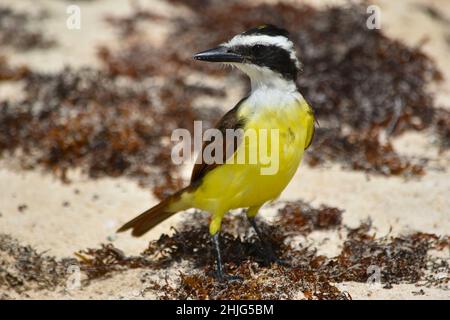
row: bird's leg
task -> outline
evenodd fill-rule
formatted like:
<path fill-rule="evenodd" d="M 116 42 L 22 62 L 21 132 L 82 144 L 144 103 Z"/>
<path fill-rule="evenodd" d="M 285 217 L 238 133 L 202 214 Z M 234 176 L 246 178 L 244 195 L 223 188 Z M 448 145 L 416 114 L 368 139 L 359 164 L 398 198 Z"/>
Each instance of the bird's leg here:
<path fill-rule="evenodd" d="M 270 242 L 266 240 L 266 239 L 263 235 L 256 222 L 256 218 L 253 216 L 247 215 L 249 221 L 261 243 L 266 258 L 269 263 L 274 262 L 281 265 L 285 265 L 285 266 L 289 265 L 288 263 L 282 260 L 277 257 Z"/>
<path fill-rule="evenodd" d="M 275 262 L 277 259 L 271 244 L 266 240 L 258 226 L 256 222 L 256 218 L 254 217 L 249 217 L 248 215 L 248 219 L 256 234 L 258 238 L 261 243 L 265 256 L 269 261 L 270 262 Z"/>
<path fill-rule="evenodd" d="M 219 240 L 219 231 L 212 236 L 212 237 L 214 248 L 214 249 L 216 256 L 216 261 L 217 265 L 216 272 L 217 277 L 220 282 L 227 281 L 231 281 L 242 280 L 242 278 L 238 276 L 234 276 L 226 274 L 225 274 L 223 265 L 221 255 Z"/>
<path fill-rule="evenodd" d="M 212 236 L 213 244 L 216 257 L 216 261 L 217 267 L 216 265 L 217 278 L 221 281 L 225 280 L 224 279 L 223 265 L 222 262 L 220 249 L 219 238 L 219 232 L 216 233 L 216 234 Z"/>

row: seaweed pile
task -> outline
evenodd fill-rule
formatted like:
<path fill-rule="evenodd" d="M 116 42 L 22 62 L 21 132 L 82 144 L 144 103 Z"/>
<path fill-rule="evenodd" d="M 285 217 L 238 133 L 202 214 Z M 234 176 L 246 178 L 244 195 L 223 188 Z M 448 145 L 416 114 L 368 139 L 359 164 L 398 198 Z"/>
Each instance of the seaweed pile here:
<path fill-rule="evenodd" d="M 180 188 L 181 181 L 177 176 L 175 167 L 170 159 L 170 144 L 164 142 L 164 137 L 170 137 L 172 130 L 178 127 L 192 129 L 193 122 L 206 112 L 193 109 L 192 102 L 194 97 L 191 93 L 214 95 L 221 95 L 219 91 L 185 83 L 183 79 L 174 77 L 166 83 L 160 84 L 150 82 L 142 83 L 115 78 L 104 72 L 87 68 L 76 70 L 68 68 L 59 73 L 49 74 L 42 74 L 25 70 L 11 71 L 5 67 L 5 77 L 23 78 L 25 97 L 19 102 L 0 101 L 0 154 L 22 150 L 17 156 L 23 168 L 43 167 L 53 172 L 65 181 L 69 181 L 67 170 L 71 168 L 80 168 L 91 177 L 114 176 L 124 175 L 137 179 L 142 186 L 152 184 L 156 195 L 162 198 L 171 190 Z"/>
<path fill-rule="evenodd" d="M 389 141 L 380 141 L 380 133 L 383 129 L 379 126 L 375 126 L 369 130 L 361 132 L 354 130 L 349 133 L 344 133 L 338 128 L 320 128 L 316 129 L 314 140 L 314 144 L 306 155 L 306 159 L 311 166 L 315 166 L 330 159 L 343 163 L 346 168 L 387 175 L 415 175 L 417 176 L 425 174 L 425 165 L 428 159 L 412 159 L 399 155 Z"/>
<path fill-rule="evenodd" d="M 12 67 L 7 64 L 7 59 L 2 57 L 0 61 L 0 80 L 22 81 L 24 89 L 24 98 L 19 101 L 0 101 L 0 155 L 14 154 L 24 169 L 43 168 L 54 173 L 66 182 L 70 181 L 66 171 L 75 168 L 79 168 L 92 178 L 124 175 L 136 179 L 143 186 L 153 185 L 155 195 L 163 199 L 172 190 L 179 189 L 182 183 L 170 158 L 171 150 L 168 141 L 172 131 L 176 128 L 192 129 L 194 120 L 201 118 L 210 118 L 215 111 L 213 107 L 206 110 L 194 109 L 193 100 L 204 95 L 215 97 L 225 95 L 221 90 L 203 85 L 188 84 L 184 78 L 176 74 L 167 77 L 163 83 L 154 78 L 160 73 L 145 71 L 145 79 L 138 81 L 132 76 L 119 77 L 111 71 L 112 67 L 105 70 L 97 70 L 87 67 L 80 69 L 66 68 L 58 72 L 48 74 L 31 71 L 24 67 Z M 132 61 L 143 59 L 135 56 L 127 61 L 132 69 Z M 213 125 L 206 120 L 205 126 Z"/>
<path fill-rule="evenodd" d="M 193 121 L 199 119 L 213 122 L 218 116 L 216 109 L 199 110 L 194 102 L 202 97 L 224 98 L 224 89 L 188 82 L 188 75 L 208 72 L 213 77 L 225 77 L 225 72 L 216 66 L 192 63 L 191 53 L 211 47 L 237 33 L 263 23 L 277 24 L 290 30 L 304 67 L 297 84 L 315 110 L 320 125 L 307 159 L 311 166 L 334 160 L 351 169 L 387 175 L 424 174 L 423 164 L 398 154 L 388 139 L 409 130 L 429 130 L 438 137 L 442 150 L 450 146 L 450 114 L 448 110 L 435 108 L 433 96 L 426 90 L 428 82 L 440 80 L 440 74 L 432 61 L 417 48 L 410 48 L 383 35 L 382 31 L 366 29 L 364 7 L 355 4 L 318 10 L 312 7 L 281 3 L 252 5 L 230 1 L 170 1 L 193 9 L 191 16 L 172 19 L 173 29 L 161 49 L 152 45 L 137 23 L 170 19 L 138 8 L 130 15 L 123 17 L 108 17 L 107 21 L 118 29 L 119 48 L 99 47 L 98 55 L 104 69 L 65 69 L 52 75 L 33 72 L 24 67 L 10 67 L 4 57 L 0 58 L 0 81 L 22 81 L 25 96 L 18 102 L 0 101 L 0 156 L 13 152 L 24 168 L 46 168 L 66 181 L 69 168 L 80 168 L 91 177 L 126 176 L 136 179 L 143 185 L 153 184 L 155 195 L 163 198 L 182 183 L 170 158 L 170 145 L 166 142 L 174 127 L 192 129 Z M 147 291 L 166 299 L 182 298 L 215 299 L 351 299 L 350 295 L 337 287 L 335 283 L 345 281 L 367 282 L 370 266 L 379 268 L 383 285 L 388 288 L 401 282 L 448 289 L 449 277 L 439 277 L 450 272 L 448 260 L 430 257 L 429 250 L 449 250 L 450 238 L 421 233 L 377 238 L 368 221 L 353 230 L 342 225 L 342 210 L 325 206 L 315 208 L 303 202 L 291 202 L 281 208 L 272 226 L 262 223 L 262 228 L 270 239 L 278 256 L 287 262 L 287 266 L 267 263 L 256 238 L 241 214 L 224 221 L 221 241 L 227 270 L 246 279 L 241 283 L 220 284 L 215 281 L 207 214 L 193 212 L 171 235 L 163 235 L 138 256 L 127 256 L 111 244 L 78 252 L 77 259 L 58 260 L 19 244 L 8 236 L 0 235 L 0 286 L 21 293 L 33 289 L 53 289 L 61 287 L 67 277 L 67 265 L 77 264 L 86 277 L 84 284 L 132 269 L 164 270 L 175 263 L 187 261 L 193 268 L 192 272 L 182 273 L 171 283 L 160 283 L 142 276 Z M 52 42 L 39 32 L 30 32 L 27 26 L 32 17 L 0 7 L 0 39 L 2 43 L 19 49 L 46 48 Z M 313 247 L 294 248 L 289 240 L 296 236 L 307 236 L 317 230 L 345 230 L 346 237 L 340 254 L 332 258 L 319 255 Z M 244 82 L 244 76 L 231 75 L 232 79 Z M 382 133 L 387 133 L 388 141 L 381 140 Z"/>
<path fill-rule="evenodd" d="M 48 48 L 56 44 L 54 40 L 45 35 L 43 31 L 38 28 L 37 24 L 46 18 L 46 12 L 41 11 L 34 14 L 26 12 L 19 12 L 4 6 L 0 6 L 0 42 L 2 46 L 9 46 L 19 50 L 40 49 Z"/>
<path fill-rule="evenodd" d="M 229 216 L 224 222 L 221 243 L 226 271 L 244 278 L 241 282 L 218 283 L 214 276 L 214 256 L 208 230 L 208 215 L 198 211 L 189 214 L 185 222 L 177 227 L 170 235 L 164 234 L 158 239 L 150 242 L 146 250 L 137 256 L 128 256 L 111 244 L 103 245 L 99 248 L 82 250 L 76 253 L 77 259 L 71 258 L 59 259 L 40 253 L 28 246 L 21 246 L 9 236 L 0 234 L 0 287 L 26 296 L 28 290 L 58 290 L 64 288 L 70 278 L 69 267 L 76 266 L 84 277 L 80 277 L 82 288 L 97 280 L 107 278 L 131 269 L 148 270 L 139 276 L 142 284 L 141 295 L 149 294 L 164 299 L 351 299 L 351 295 L 335 284 L 350 281 L 368 284 L 373 271 L 379 271 L 379 283 L 387 290 L 396 284 L 410 283 L 422 288 L 431 288 L 449 289 L 450 260 L 430 255 L 430 250 L 450 250 L 450 236 L 439 236 L 417 232 L 407 235 L 377 237 L 369 221 L 363 222 L 356 229 L 351 229 L 342 224 L 342 210 L 325 206 L 315 208 L 304 202 L 285 202 L 271 224 L 259 220 L 262 231 L 271 242 L 278 257 L 283 261 L 282 265 L 270 263 L 266 260 L 259 241 L 251 229 L 242 212 Z M 315 248 L 308 246 L 292 246 L 292 239 L 297 236 L 307 236 L 317 230 L 337 230 L 345 236 L 341 251 L 337 256 L 331 258 L 318 254 Z M 174 269 L 180 263 L 187 263 L 190 271 L 180 271 L 164 281 L 156 280 L 150 274 Z"/>
<path fill-rule="evenodd" d="M 102 72 L 87 68 L 78 70 L 68 69 L 56 74 L 44 74 L 32 73 L 25 78 L 25 98 L 17 103 L 2 102 L 0 110 L 1 125 L 0 130 L 0 151 L 13 151 L 20 147 L 25 156 L 19 158 L 24 168 L 30 168 L 40 165 L 51 170 L 67 181 L 66 171 L 70 168 L 79 167 L 92 177 L 125 175 L 137 178 L 144 185 L 151 177 L 157 185 L 171 178 L 174 167 L 170 159 L 170 149 L 168 145 L 164 146 L 161 137 L 168 137 L 173 129 L 180 127 L 191 128 L 197 115 L 190 105 L 190 96 L 186 93 L 194 89 L 175 79 L 168 85 L 157 86 L 115 81 Z M 161 170 L 155 173 L 150 165 L 154 165 Z M 181 100 L 185 101 L 184 105 L 177 104 Z M 178 113 L 183 111 L 183 117 Z"/>
<path fill-rule="evenodd" d="M 445 150 L 450 148 L 450 114 L 449 110 L 441 108 L 437 108 L 436 111 L 436 115 L 434 118 L 434 126 L 435 134 L 439 141 L 441 150 Z"/>
<path fill-rule="evenodd" d="M 38 252 L 30 246 L 22 246 L 8 235 L 0 234 L 0 289 L 4 288 L 11 289 L 18 293 L 22 293 L 31 290 L 54 289 L 65 282 L 67 267 L 72 264 L 77 264 L 76 259 L 68 259 L 58 260 L 54 258 Z"/>
<path fill-rule="evenodd" d="M 84 251 L 80 262 L 82 270 L 89 270 L 88 275 L 91 280 L 131 268 L 150 268 L 154 270 L 165 270 L 176 262 L 188 261 L 194 270 L 187 273 L 181 272 L 176 281 L 161 283 L 147 278 L 144 273 L 141 280 L 144 285 L 144 292 L 151 292 L 164 299 L 291 299 L 295 298 L 318 299 L 351 299 L 348 293 L 339 289 L 335 284 L 345 281 L 367 282 L 374 267 L 380 272 L 380 284 L 389 290 L 393 284 L 406 283 L 413 283 L 423 287 L 437 287 L 448 289 L 449 277 L 441 277 L 450 271 L 449 260 L 429 256 L 430 249 L 447 250 L 450 246 L 450 238 L 421 233 L 415 233 L 399 237 L 388 236 L 377 238 L 369 222 L 364 222 L 357 228 L 351 230 L 341 224 L 342 211 L 336 208 L 325 207 L 313 208 L 302 201 L 287 203 L 280 209 L 273 225 L 260 222 L 266 235 L 270 238 L 276 252 L 286 265 L 268 264 L 261 250 L 258 240 L 249 228 L 242 215 L 233 215 L 224 225 L 224 232 L 221 239 L 224 261 L 227 269 L 231 274 L 241 276 L 244 280 L 238 283 L 219 283 L 215 280 L 213 270 L 214 257 L 207 226 L 207 216 L 197 211 L 170 235 L 162 235 L 158 240 L 152 241 L 142 255 L 137 257 L 126 257 L 110 245 Z M 316 230 L 331 230 L 337 228 L 348 231 L 340 254 L 333 258 L 318 255 L 315 249 L 307 247 L 294 248 L 290 245 L 289 236 L 306 235 Z"/>
<path fill-rule="evenodd" d="M 0 56 L 0 81 L 15 81 L 23 79 L 26 76 L 30 73 L 30 70 L 25 66 L 13 67 L 8 64 L 8 59 L 4 56 Z"/>
<path fill-rule="evenodd" d="M 116 248 L 111 244 L 103 244 L 100 249 L 88 249 L 80 251 L 74 254 L 80 260 L 81 271 L 85 272 L 87 278 L 84 283 L 88 283 L 91 280 L 104 277 L 112 273 L 123 271 L 129 269 L 151 267 L 152 263 L 143 256 L 133 257 L 128 257 L 120 250 Z"/>

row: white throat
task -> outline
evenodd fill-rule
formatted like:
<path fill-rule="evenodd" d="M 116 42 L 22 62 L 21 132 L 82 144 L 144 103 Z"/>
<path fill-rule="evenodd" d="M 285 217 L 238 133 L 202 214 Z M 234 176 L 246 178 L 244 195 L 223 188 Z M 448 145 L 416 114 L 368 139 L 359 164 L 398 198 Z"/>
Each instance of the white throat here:
<path fill-rule="evenodd" d="M 286 79 L 279 74 L 269 69 L 269 68 L 252 65 L 237 63 L 233 64 L 235 66 L 249 76 L 251 83 L 251 87 L 252 93 L 258 90 L 273 90 L 282 91 L 288 93 L 293 93 L 298 92 L 294 81 Z"/>
<path fill-rule="evenodd" d="M 288 106 L 297 105 L 292 102 L 305 100 L 299 92 L 294 81 L 286 79 L 277 73 L 267 68 L 245 64 L 234 64 L 235 66 L 248 75 L 251 81 L 251 93 L 247 101 L 249 106 L 258 110 L 263 107 L 273 107 L 280 108 L 284 106 Z"/>

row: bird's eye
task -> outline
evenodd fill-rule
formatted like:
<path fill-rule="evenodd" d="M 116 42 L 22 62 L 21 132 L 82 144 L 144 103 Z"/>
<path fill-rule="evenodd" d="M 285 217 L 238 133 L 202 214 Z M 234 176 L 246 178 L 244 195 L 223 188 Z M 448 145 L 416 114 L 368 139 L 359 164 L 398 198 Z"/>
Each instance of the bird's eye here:
<path fill-rule="evenodd" d="M 259 44 L 257 44 L 252 47 L 253 54 L 257 54 L 261 53 L 264 48 L 264 46 Z"/>

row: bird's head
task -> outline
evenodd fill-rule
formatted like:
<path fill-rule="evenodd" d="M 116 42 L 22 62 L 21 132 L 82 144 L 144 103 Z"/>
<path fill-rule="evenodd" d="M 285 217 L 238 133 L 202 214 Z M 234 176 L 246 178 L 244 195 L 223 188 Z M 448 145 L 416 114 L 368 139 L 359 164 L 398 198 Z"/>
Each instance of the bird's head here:
<path fill-rule="evenodd" d="M 251 79 L 252 83 L 252 87 L 264 85 L 271 86 L 294 82 L 296 78 L 301 66 L 296 54 L 293 43 L 288 37 L 288 32 L 273 25 L 263 25 L 244 32 L 235 36 L 230 40 L 214 48 L 195 54 L 194 59 L 202 61 L 215 62 L 219 62 L 235 66 L 247 74 Z"/>

